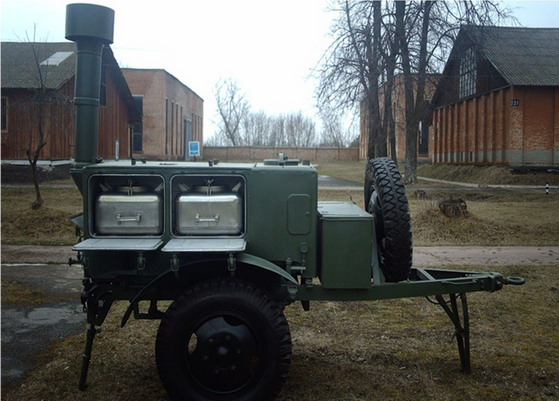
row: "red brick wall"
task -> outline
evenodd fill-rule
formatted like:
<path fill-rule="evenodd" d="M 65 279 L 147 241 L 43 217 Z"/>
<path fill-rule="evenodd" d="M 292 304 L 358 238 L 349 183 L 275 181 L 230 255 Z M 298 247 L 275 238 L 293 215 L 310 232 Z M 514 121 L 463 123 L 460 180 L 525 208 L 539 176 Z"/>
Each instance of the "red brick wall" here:
<path fill-rule="evenodd" d="M 397 159 L 401 161 L 405 160 L 406 148 L 406 129 L 405 106 L 404 77 L 402 74 L 396 76 L 392 95 L 393 109 L 395 124 L 396 147 Z M 368 137 L 368 127 L 367 122 L 369 117 L 366 109 L 362 103 L 360 113 L 360 138 L 359 155 L 360 159 L 366 159 L 367 155 Z M 430 99 L 434 94 L 439 77 L 437 76 L 429 76 L 426 83 L 425 92 L 425 98 Z M 432 132 L 430 130 L 429 137 L 429 154 L 432 154 L 432 150 L 434 145 Z M 384 87 L 381 87 L 379 97 L 383 99 Z M 383 105 L 381 101 L 381 116 L 383 112 Z M 390 147 L 387 143 L 388 151 L 390 157 Z"/>
<path fill-rule="evenodd" d="M 447 162 L 458 163 L 503 163 L 513 165 L 559 165 L 558 155 L 559 151 L 559 88 L 547 87 L 515 87 L 493 92 L 435 110 L 433 119 L 434 145 L 433 161 L 441 163 Z"/>
<path fill-rule="evenodd" d="M 143 152 L 135 156 L 152 159 L 167 160 L 185 159 L 184 118 L 192 121 L 193 140 L 202 143 L 203 139 L 203 100 L 195 93 L 173 76 L 164 70 L 158 69 L 123 69 L 123 73 L 133 95 L 143 95 L 144 99 L 143 132 L 142 138 L 143 144 Z"/>

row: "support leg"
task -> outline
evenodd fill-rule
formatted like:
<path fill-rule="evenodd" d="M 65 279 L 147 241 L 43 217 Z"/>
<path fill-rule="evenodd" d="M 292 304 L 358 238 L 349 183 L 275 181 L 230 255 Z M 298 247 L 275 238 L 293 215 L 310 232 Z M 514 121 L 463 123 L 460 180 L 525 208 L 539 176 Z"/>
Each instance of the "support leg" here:
<path fill-rule="evenodd" d="M 436 296 L 438 302 L 448 315 L 455 327 L 455 332 L 461 364 L 461 368 L 464 373 L 468 375 L 471 371 L 470 344 L 469 317 L 467 298 L 465 293 L 459 294 L 450 294 L 450 301 L 444 300 L 443 296 Z M 458 306 L 458 298 L 460 299 L 462 312 L 462 318 L 460 315 L 460 310 Z"/>
<path fill-rule="evenodd" d="M 85 348 L 82 360 L 82 367 L 80 376 L 79 387 L 79 391 L 85 391 L 87 384 L 86 384 L 89 366 L 91 358 L 93 343 L 96 333 L 95 324 L 90 324 L 87 330 Z"/>
<path fill-rule="evenodd" d="M 84 352 L 82 358 L 82 366 L 79 383 L 79 390 L 85 391 L 87 386 L 86 382 L 92 353 L 93 344 L 95 336 L 101 329 L 96 329 L 96 325 L 100 327 L 103 323 L 112 305 L 113 301 L 110 291 L 102 292 L 101 290 L 99 295 L 96 295 L 96 287 L 89 288 L 84 289 L 84 294 L 82 297 L 82 301 L 84 305 L 84 309 L 87 313 L 87 318 L 88 328 L 86 334 L 86 340 Z"/>

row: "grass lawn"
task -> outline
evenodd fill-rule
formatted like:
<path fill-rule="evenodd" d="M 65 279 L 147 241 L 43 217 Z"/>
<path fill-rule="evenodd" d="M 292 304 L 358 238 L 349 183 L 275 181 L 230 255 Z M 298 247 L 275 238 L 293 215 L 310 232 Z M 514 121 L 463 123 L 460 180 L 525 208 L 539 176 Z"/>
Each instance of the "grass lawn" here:
<path fill-rule="evenodd" d="M 511 172 L 507 167 L 499 166 L 459 165 L 431 164 L 420 164 L 418 167 L 418 176 L 449 181 L 453 181 L 479 184 L 484 185 L 494 185 L 498 184 L 505 185 L 559 185 L 559 173 L 532 172 L 518 173 Z M 366 161 L 316 161 L 317 169 L 319 174 L 342 178 L 363 184 Z M 419 180 L 418 186 L 425 187 L 436 186 L 440 187 L 440 184 L 434 184 Z M 404 172 L 404 165 L 400 162 L 399 167 L 400 171 Z"/>

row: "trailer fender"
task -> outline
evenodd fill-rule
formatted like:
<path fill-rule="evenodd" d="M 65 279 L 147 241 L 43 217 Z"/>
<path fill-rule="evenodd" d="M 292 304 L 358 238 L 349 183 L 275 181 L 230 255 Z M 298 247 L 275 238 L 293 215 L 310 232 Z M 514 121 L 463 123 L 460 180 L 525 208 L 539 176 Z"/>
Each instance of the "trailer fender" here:
<path fill-rule="evenodd" d="M 251 254 L 244 253 L 240 253 L 236 255 L 236 261 L 250 265 L 270 271 L 286 279 L 292 283 L 298 285 L 297 280 L 284 270 L 275 264 L 265 259 L 256 256 Z"/>
<path fill-rule="evenodd" d="M 297 280 L 284 270 L 278 266 L 262 258 L 246 253 L 240 253 L 235 256 L 236 261 L 272 272 L 286 279 L 292 283 L 298 285 Z M 158 282 L 173 271 L 171 269 L 164 272 L 155 278 L 139 291 L 131 301 L 121 321 L 121 327 L 124 327 L 131 315 L 136 304 L 142 300 L 143 295 L 148 289 L 152 287 Z"/>
<path fill-rule="evenodd" d="M 125 326 L 133 311 L 135 306 L 142 300 L 142 297 L 146 290 L 153 286 L 161 279 L 173 271 L 169 269 L 155 278 L 151 281 L 137 293 L 135 297 L 131 300 L 129 305 L 121 321 L 121 328 Z"/>

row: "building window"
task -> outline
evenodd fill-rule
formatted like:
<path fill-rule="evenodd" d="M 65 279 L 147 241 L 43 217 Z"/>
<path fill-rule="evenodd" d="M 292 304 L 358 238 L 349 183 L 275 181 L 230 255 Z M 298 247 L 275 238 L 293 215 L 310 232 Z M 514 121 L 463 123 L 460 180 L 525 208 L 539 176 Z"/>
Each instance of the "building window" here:
<path fill-rule="evenodd" d="M 184 136 L 186 144 L 187 146 L 189 142 L 193 141 L 193 129 L 192 120 L 186 119 L 184 119 Z"/>
<path fill-rule="evenodd" d="M 465 52 L 460 61 L 459 93 L 459 97 L 463 98 L 474 95 L 476 93 L 477 73 L 477 65 L 475 52 L 473 48 L 468 48 Z"/>
<path fill-rule="evenodd" d="M 143 96 L 133 96 L 135 107 L 139 115 L 139 120 L 134 124 L 133 131 L 133 152 L 143 152 L 143 100 L 144 100 Z"/>
<path fill-rule="evenodd" d="M 6 97 L 2 97 L 1 100 L 1 130 L 2 132 L 7 131 L 8 127 L 7 108 L 8 110 L 7 103 L 8 101 Z"/>

